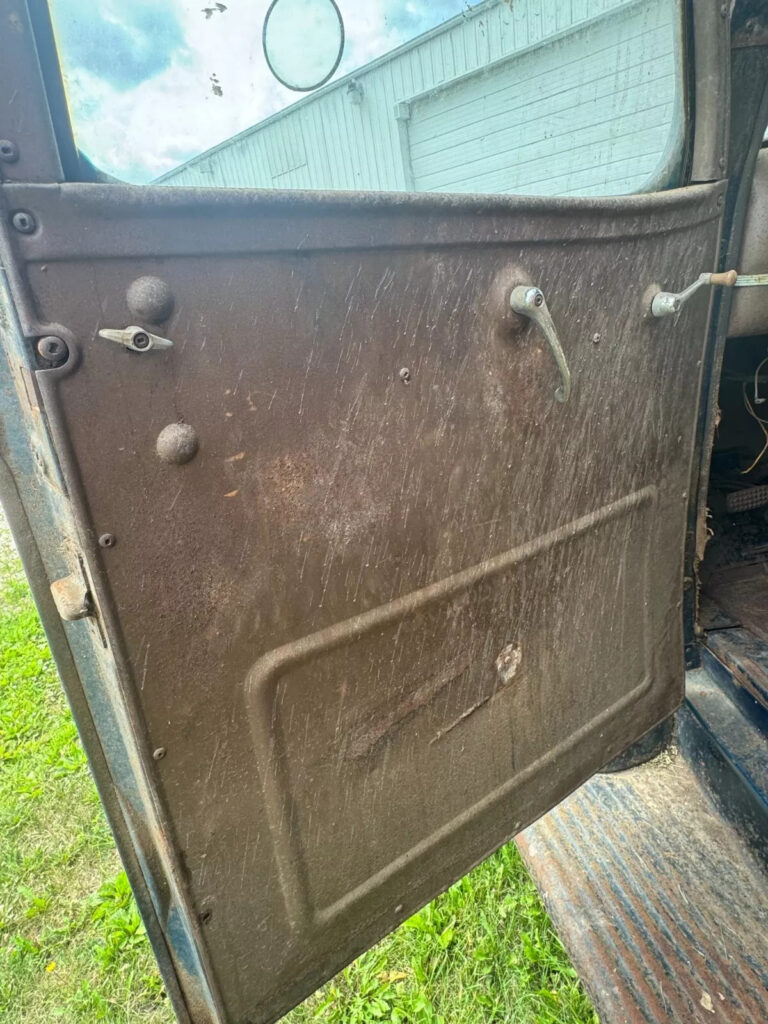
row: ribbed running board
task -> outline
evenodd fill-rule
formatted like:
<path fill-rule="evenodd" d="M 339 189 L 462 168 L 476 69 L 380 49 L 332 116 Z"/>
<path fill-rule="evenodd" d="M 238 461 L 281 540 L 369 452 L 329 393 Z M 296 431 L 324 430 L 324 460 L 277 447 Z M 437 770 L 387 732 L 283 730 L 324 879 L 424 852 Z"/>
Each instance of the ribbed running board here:
<path fill-rule="evenodd" d="M 768 879 L 734 829 L 722 821 L 682 755 L 664 754 L 651 763 L 613 775 L 597 776 L 518 837 L 518 844 L 556 926 L 604 1024 L 685 1022 L 723 1022 L 764 1024 L 768 1019 Z"/>

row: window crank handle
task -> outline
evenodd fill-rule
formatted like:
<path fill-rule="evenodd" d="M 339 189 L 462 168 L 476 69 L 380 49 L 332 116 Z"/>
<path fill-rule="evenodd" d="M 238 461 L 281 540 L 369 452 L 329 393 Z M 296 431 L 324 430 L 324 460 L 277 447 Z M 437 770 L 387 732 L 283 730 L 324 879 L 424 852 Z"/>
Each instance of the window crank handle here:
<path fill-rule="evenodd" d="M 554 323 L 541 290 L 534 286 L 522 285 L 514 288 L 510 295 L 510 305 L 513 311 L 534 321 L 543 333 L 549 345 L 560 373 L 561 383 L 555 391 L 555 399 L 561 403 L 567 402 L 571 393 L 571 376 L 566 357 L 559 340 Z"/>

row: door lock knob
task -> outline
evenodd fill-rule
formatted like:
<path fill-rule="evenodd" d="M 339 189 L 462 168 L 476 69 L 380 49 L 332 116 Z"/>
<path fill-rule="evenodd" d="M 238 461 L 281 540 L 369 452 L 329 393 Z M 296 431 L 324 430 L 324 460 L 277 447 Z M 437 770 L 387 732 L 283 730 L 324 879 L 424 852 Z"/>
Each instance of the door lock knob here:
<path fill-rule="evenodd" d="M 99 337 L 118 343 L 135 352 L 146 352 L 156 349 L 160 350 L 170 348 L 174 344 L 171 340 L 158 336 L 136 326 L 130 326 L 124 329 L 102 329 L 98 331 Z"/>

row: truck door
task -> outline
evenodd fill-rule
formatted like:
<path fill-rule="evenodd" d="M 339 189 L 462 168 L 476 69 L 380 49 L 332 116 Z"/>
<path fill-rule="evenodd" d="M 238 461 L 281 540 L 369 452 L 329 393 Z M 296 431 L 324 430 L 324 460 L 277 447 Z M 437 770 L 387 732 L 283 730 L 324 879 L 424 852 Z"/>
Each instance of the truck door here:
<path fill-rule="evenodd" d="M 39 1 L 7 0 L 0 45 L 1 135 L 10 144 L 2 168 L 3 495 L 105 804 L 179 1018 L 200 1022 L 272 1021 L 674 711 L 683 694 L 683 554 L 701 436 L 700 401 L 712 289 L 704 287 L 674 316 L 653 316 L 652 298 L 718 269 L 728 85 L 720 5 L 684 5 L 674 13 L 674 133 L 654 191 L 605 197 L 454 192 L 279 190 L 174 184 L 130 185 L 95 174 L 73 145 L 47 12 Z M 438 182 L 439 163 L 421 148 L 431 118 L 455 98 L 415 90 L 412 114 L 411 181 Z M 644 17 L 626 52 L 636 52 L 653 3 L 620 4 Z M 357 82 L 345 99 L 356 117 L 374 90 Z M 473 79 L 473 121 L 482 107 Z M 553 155 L 550 178 L 565 171 Z"/>

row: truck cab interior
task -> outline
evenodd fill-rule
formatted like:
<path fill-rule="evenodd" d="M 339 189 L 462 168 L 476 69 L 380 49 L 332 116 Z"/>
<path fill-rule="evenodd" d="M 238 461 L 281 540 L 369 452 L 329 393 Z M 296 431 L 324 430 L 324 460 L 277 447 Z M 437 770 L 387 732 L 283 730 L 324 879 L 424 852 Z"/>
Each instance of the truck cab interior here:
<path fill-rule="evenodd" d="M 768 509 L 767 416 L 765 409 L 768 338 L 763 296 L 760 286 L 743 288 L 734 301 L 720 374 L 707 503 L 699 539 L 703 547 L 699 581 L 699 630 L 704 646 L 733 672 L 739 684 L 762 708 L 768 710 L 768 560 L 767 514 Z M 766 262 L 766 200 L 768 196 L 768 149 L 762 148 L 757 159 L 738 270 L 746 276 Z"/>

